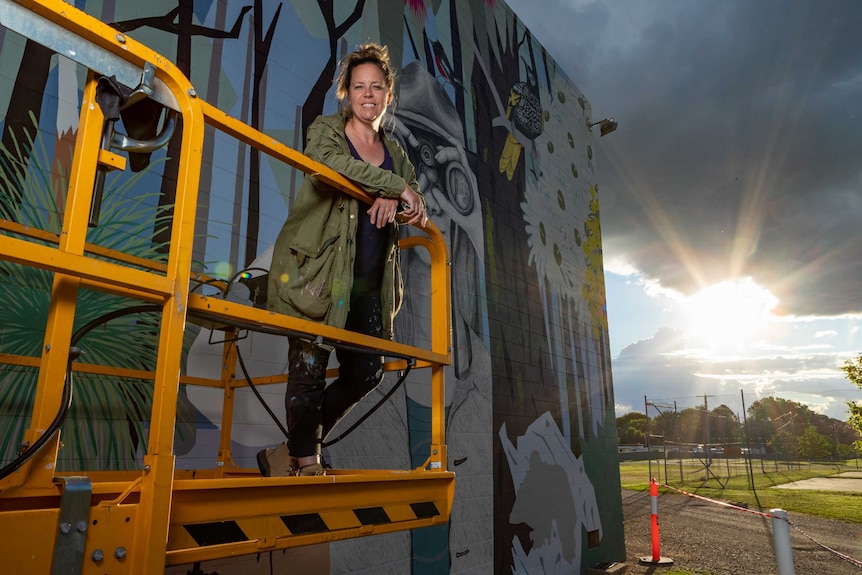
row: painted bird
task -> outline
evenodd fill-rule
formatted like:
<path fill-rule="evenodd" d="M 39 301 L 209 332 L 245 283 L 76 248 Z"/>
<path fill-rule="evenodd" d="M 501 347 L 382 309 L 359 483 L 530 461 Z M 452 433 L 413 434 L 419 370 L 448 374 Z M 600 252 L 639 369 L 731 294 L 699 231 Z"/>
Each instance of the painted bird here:
<path fill-rule="evenodd" d="M 506 174 L 508 179 L 511 180 L 519 160 L 522 146 L 515 134 L 515 129 L 526 139 L 532 141 L 542 133 L 544 126 L 543 110 L 539 95 L 535 74 L 528 67 L 527 72 L 527 82 L 518 82 L 512 86 L 507 103 L 506 116 L 513 126 L 508 136 L 499 160 L 499 171 Z"/>
<path fill-rule="evenodd" d="M 431 44 L 434 55 L 434 61 L 437 69 L 442 77 L 454 85 L 461 86 L 461 82 L 456 78 L 454 72 L 442 45 L 438 40 L 431 40 Z"/>

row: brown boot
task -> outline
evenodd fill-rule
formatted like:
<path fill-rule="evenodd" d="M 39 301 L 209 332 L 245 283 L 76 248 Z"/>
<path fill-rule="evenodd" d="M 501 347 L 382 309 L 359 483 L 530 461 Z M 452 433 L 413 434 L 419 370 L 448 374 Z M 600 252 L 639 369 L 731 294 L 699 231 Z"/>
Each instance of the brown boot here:
<path fill-rule="evenodd" d="M 262 475 L 266 477 L 279 477 L 296 475 L 297 471 L 297 467 L 296 458 L 290 455 L 289 450 L 285 442 L 275 447 L 262 450 L 257 454 L 257 463 Z"/>
<path fill-rule="evenodd" d="M 325 474 L 323 467 L 320 463 L 314 463 L 301 467 L 296 474 L 300 476 L 321 476 Z"/>

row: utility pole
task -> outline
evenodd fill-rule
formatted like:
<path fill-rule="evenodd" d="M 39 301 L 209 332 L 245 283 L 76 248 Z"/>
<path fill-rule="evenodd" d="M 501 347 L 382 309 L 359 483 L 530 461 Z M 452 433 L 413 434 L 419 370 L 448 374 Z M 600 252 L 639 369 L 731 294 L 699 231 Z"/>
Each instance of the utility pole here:
<path fill-rule="evenodd" d="M 706 464 L 708 468 L 711 463 L 711 441 L 707 398 L 708 396 L 704 393 L 704 415 L 706 434 L 706 439 L 704 447 L 706 459 Z"/>
<path fill-rule="evenodd" d="M 653 476 L 652 475 L 651 461 L 652 461 L 651 455 L 650 444 L 649 436 L 650 436 L 649 424 L 648 405 L 649 405 L 646 394 L 644 396 L 645 414 L 646 418 L 645 427 L 645 445 L 647 450 L 648 466 L 649 479 L 652 480 Z"/>
<path fill-rule="evenodd" d="M 712 457 L 712 452 L 709 415 L 707 397 L 716 397 L 704 394 L 704 415 L 706 430 L 706 443 L 704 444 L 705 458 L 705 470 L 708 478 L 711 474 L 722 487 L 724 486 L 718 476 L 713 473 L 711 469 Z"/>
<path fill-rule="evenodd" d="M 756 490 L 751 459 L 752 456 L 747 421 L 746 409 L 744 395 L 744 391 L 740 389 L 744 425 L 745 439 L 747 450 L 747 455 L 746 460 L 751 482 L 752 492 L 756 494 Z"/>

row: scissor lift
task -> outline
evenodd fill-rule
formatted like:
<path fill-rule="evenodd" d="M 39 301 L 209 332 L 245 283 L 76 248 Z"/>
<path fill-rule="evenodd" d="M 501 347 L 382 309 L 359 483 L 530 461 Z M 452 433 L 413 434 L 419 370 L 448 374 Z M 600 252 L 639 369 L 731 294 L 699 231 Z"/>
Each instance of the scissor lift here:
<path fill-rule="evenodd" d="M 191 254 L 205 124 L 367 202 L 369 198 L 346 178 L 200 100 L 186 77 L 165 58 L 61 0 L 0 0 L 0 24 L 89 68 L 60 235 L 55 235 L 0 219 L 0 259 L 55 273 L 41 357 L 1 355 L 0 364 L 38 368 L 37 387 L 27 429 L 19 465 L 0 479 L 0 569 L 4 573 L 133 574 L 162 572 L 166 566 L 447 523 L 454 493 L 454 473 L 448 471 L 444 433 L 444 367 L 450 363 L 450 302 L 448 257 L 440 231 L 430 222 L 422 235 L 402 241 L 402 249 L 426 249 L 430 255 L 431 344 L 427 350 L 328 327 L 192 291 Z M 266 478 L 255 469 L 239 467 L 230 456 L 233 391 L 248 384 L 237 377 L 235 346 L 225 346 L 221 379 L 179 377 L 184 334 L 192 320 L 229 334 L 241 329 L 277 334 L 300 333 L 379 352 L 390 358 L 386 370 L 404 370 L 410 365 L 430 370 L 432 386 L 431 446 L 426 463 L 413 470 L 331 470 L 321 477 Z M 95 97 L 99 77 L 110 77 L 161 104 L 182 121 L 181 150 L 167 264 L 161 264 L 87 243 L 87 231 L 100 173 L 126 169 L 126 157 L 113 151 L 121 146 L 105 136 L 107 123 Z M 57 418 L 68 405 L 72 374 L 81 372 L 152 380 L 153 394 L 147 449 L 140 470 L 56 472 L 60 435 Z M 154 373 L 74 361 L 73 324 L 79 291 L 94 290 L 119 295 L 149 306 L 159 314 L 158 347 Z M 173 449 L 179 383 L 223 388 L 224 410 L 216 466 L 210 469 L 176 470 Z M 284 383 L 286 376 L 279 374 L 254 380 L 257 384 Z"/>

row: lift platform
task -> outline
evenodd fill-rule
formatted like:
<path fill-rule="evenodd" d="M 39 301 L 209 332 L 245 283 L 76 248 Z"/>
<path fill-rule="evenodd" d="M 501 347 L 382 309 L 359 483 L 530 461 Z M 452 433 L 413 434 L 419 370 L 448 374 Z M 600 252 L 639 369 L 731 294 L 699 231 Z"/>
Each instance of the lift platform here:
<path fill-rule="evenodd" d="M 346 178 L 199 99 L 188 80 L 168 59 L 61 0 L 0 0 L 0 24 L 88 69 L 60 235 L 9 220 L 0 220 L 0 261 L 54 272 L 41 356 L 0 355 L 0 364 L 39 371 L 31 413 L 20 414 L 29 423 L 19 457 L 0 469 L 0 563 L 3 573 L 123 574 L 158 573 L 168 566 L 447 523 L 452 505 L 455 475 L 447 469 L 444 418 L 444 367 L 450 364 L 450 300 L 448 256 L 440 231 L 430 222 L 423 234 L 402 241 L 402 249 L 426 249 L 430 255 L 431 342 L 427 349 L 355 334 L 190 290 L 196 282 L 219 282 L 193 274 L 191 257 L 205 125 L 367 202 L 369 198 Z M 279 335 L 308 334 L 327 342 L 378 351 L 388 358 L 386 370 L 429 369 L 432 389 L 431 445 L 426 462 L 418 468 L 397 470 L 328 470 L 326 476 L 270 478 L 236 464 L 230 454 L 234 391 L 249 384 L 237 376 L 236 346 L 225 345 L 220 379 L 180 376 L 184 334 L 194 322 L 224 332 L 226 342 L 241 329 Z M 179 166 L 166 264 L 89 243 L 87 233 L 101 198 L 100 183 L 108 171 L 127 169 L 127 157 L 118 152 L 150 149 L 166 143 L 174 126 L 181 126 Z M 146 449 L 138 470 L 57 472 L 63 418 L 71 405 L 75 374 L 94 373 L 118 379 L 134 378 L 152 381 L 152 405 Z M 154 371 L 89 363 L 77 358 L 73 328 L 80 295 L 90 290 L 121 296 L 159 317 Z M 174 436 L 179 384 L 219 387 L 225 393 L 216 467 L 183 471 L 175 469 Z M 96 100 L 99 78 L 110 78 L 131 89 L 130 98 L 147 98 L 166 108 L 163 133 L 144 143 L 115 132 Z M 285 374 L 254 378 L 255 385 L 284 383 Z"/>

